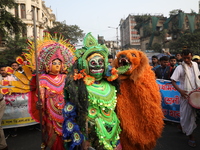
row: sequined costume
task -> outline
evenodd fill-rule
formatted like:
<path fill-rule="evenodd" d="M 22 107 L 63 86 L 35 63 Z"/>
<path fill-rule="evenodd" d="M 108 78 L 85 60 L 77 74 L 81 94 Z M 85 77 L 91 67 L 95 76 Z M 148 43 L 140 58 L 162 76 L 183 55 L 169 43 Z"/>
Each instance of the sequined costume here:
<path fill-rule="evenodd" d="M 56 34 L 53 38 L 50 34 L 46 33 L 43 39 L 37 41 L 37 59 L 38 63 L 39 83 L 39 89 L 36 88 L 35 74 L 34 73 L 36 68 L 34 50 L 34 44 L 32 41 L 28 41 L 28 46 L 27 53 L 23 54 L 24 58 L 19 57 L 15 60 L 20 64 L 24 66 L 21 67 L 24 69 L 25 74 L 20 74 L 14 71 L 10 68 L 7 68 L 7 72 L 11 73 L 18 77 L 20 81 L 10 82 L 4 82 L 3 84 L 7 85 L 11 85 L 14 87 L 7 89 L 2 89 L 1 92 L 6 93 L 18 92 L 25 93 L 29 92 L 29 98 L 28 102 L 29 108 L 29 112 L 34 120 L 40 123 L 40 114 L 42 117 L 42 126 L 43 140 L 45 147 L 48 147 L 52 150 L 64 150 L 64 144 L 62 136 L 62 126 L 64 119 L 63 114 L 63 110 L 65 103 L 63 91 L 65 83 L 66 76 L 66 72 L 70 70 L 70 68 L 75 61 L 74 53 L 75 49 L 73 45 L 72 45 L 61 37 L 57 37 Z M 40 91 L 40 98 L 42 103 L 41 114 L 36 107 L 38 100 L 38 90 Z"/>
<path fill-rule="evenodd" d="M 87 141 L 90 141 L 90 146 L 94 148 L 99 150 L 103 149 L 108 150 L 113 150 L 118 144 L 119 138 L 119 134 L 121 130 L 119 124 L 120 123 L 114 110 L 116 106 L 117 101 L 116 94 L 119 88 L 116 80 L 118 76 L 116 71 L 113 67 L 112 71 L 108 69 L 108 52 L 106 47 L 97 43 L 96 39 L 89 33 L 86 36 L 84 40 L 84 47 L 75 51 L 77 59 L 77 63 L 74 64 L 72 72 L 68 74 L 66 85 L 66 99 L 68 103 L 67 107 L 64 109 L 65 117 L 65 122 L 63 132 L 67 147 L 71 150 L 78 148 L 82 149 L 85 144 L 86 146 L 83 148 L 87 148 Z"/>

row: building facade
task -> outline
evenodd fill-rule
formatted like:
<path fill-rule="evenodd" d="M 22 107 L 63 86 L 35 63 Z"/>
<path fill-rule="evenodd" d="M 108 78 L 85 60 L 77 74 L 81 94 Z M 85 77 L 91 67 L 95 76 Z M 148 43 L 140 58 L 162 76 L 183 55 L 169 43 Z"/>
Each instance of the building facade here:
<path fill-rule="evenodd" d="M 121 47 L 122 49 L 126 49 L 133 48 L 140 49 L 140 36 L 137 31 L 137 30 L 133 28 L 136 26 L 136 22 L 134 16 L 136 15 L 131 15 L 131 14 L 125 19 L 121 19 L 120 24 L 120 31 Z"/>
<path fill-rule="evenodd" d="M 53 23 L 56 19 L 56 18 L 51 9 L 45 6 L 45 2 L 41 0 L 15 0 L 15 1 L 17 4 L 18 5 L 14 8 L 16 9 L 10 9 L 9 11 L 16 16 L 17 16 L 26 24 L 27 28 L 27 30 L 25 31 L 23 31 L 22 36 L 31 37 L 33 37 L 34 33 L 34 17 L 35 19 L 37 34 L 38 37 L 41 38 L 43 37 L 43 31 L 48 27 L 46 26 L 53 27 Z"/>

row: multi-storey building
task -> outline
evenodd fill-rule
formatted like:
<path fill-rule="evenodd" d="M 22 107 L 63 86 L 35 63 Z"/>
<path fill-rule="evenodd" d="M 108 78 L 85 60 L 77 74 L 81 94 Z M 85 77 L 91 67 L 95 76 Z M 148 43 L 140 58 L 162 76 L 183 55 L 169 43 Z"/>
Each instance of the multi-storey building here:
<path fill-rule="evenodd" d="M 37 36 L 41 38 L 43 36 L 43 32 L 46 28 L 47 26 L 52 27 L 53 27 L 53 23 L 56 19 L 56 18 L 51 9 L 45 6 L 45 2 L 42 0 L 16 0 L 14 1 L 18 4 L 17 5 L 14 9 L 9 10 L 10 12 L 16 16 L 17 16 L 25 23 L 27 27 L 27 31 L 23 31 L 23 36 L 32 37 L 34 34 L 34 21 L 33 23 L 34 17 L 35 19 L 36 26 L 37 32 Z M 35 17 L 34 16 L 35 13 Z"/>
<path fill-rule="evenodd" d="M 137 30 L 133 28 L 136 26 L 136 22 L 134 16 L 136 15 L 131 15 L 131 14 L 125 19 L 121 19 L 120 24 L 120 34 L 121 44 L 121 48 L 124 49 L 133 48 L 140 49 L 140 36 L 137 31 Z"/>

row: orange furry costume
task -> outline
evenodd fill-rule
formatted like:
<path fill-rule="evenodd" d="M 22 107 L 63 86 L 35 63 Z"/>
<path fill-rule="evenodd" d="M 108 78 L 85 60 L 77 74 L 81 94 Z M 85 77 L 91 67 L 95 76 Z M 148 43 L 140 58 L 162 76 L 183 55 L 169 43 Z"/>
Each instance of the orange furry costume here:
<path fill-rule="evenodd" d="M 130 65 L 129 69 L 125 74 L 120 75 L 121 85 L 120 83 L 121 94 L 118 95 L 117 108 L 117 115 L 120 120 L 122 131 L 120 137 L 120 141 L 122 145 L 122 150 L 150 150 L 154 148 L 156 144 L 156 141 L 161 135 L 164 123 L 163 120 L 163 115 L 161 107 L 161 97 L 158 86 L 155 79 L 155 76 L 148 62 L 148 59 L 144 53 L 137 50 L 133 49 L 119 52 L 116 59 L 114 60 L 113 65 L 117 68 L 121 66 Z"/>

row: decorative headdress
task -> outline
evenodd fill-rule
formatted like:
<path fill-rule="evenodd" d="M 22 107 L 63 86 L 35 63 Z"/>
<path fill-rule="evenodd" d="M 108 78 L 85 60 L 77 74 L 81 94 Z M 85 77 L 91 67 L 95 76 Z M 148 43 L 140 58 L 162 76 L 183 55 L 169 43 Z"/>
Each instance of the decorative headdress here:
<path fill-rule="evenodd" d="M 98 53 L 102 55 L 104 57 L 105 67 L 105 72 L 107 71 L 108 61 L 108 50 L 106 46 L 105 45 L 101 45 L 97 43 L 99 42 L 90 34 L 92 33 L 89 33 L 85 36 L 83 44 L 85 46 L 80 49 L 77 49 L 75 52 L 75 54 L 78 60 L 78 66 L 80 70 L 85 69 L 85 73 L 88 74 L 89 74 L 89 68 L 87 60 L 88 56 L 89 56 L 94 53 Z"/>
<path fill-rule="evenodd" d="M 64 70 L 69 69 L 76 59 L 74 55 L 75 47 L 71 44 L 70 44 L 68 40 L 64 40 L 62 36 L 59 37 L 58 38 L 56 33 L 55 36 L 51 36 L 49 33 L 45 32 L 45 35 L 43 39 L 37 41 L 38 44 L 37 47 L 38 65 L 38 69 L 39 73 L 43 73 L 46 71 L 51 71 L 51 64 L 53 60 L 57 59 L 61 60 L 62 64 L 62 70 Z M 32 70 L 35 70 L 35 63 L 34 46 L 34 42 L 30 40 L 28 40 L 28 44 L 29 46 L 27 50 L 29 52 L 23 54 L 28 64 L 30 68 L 31 66 Z"/>

